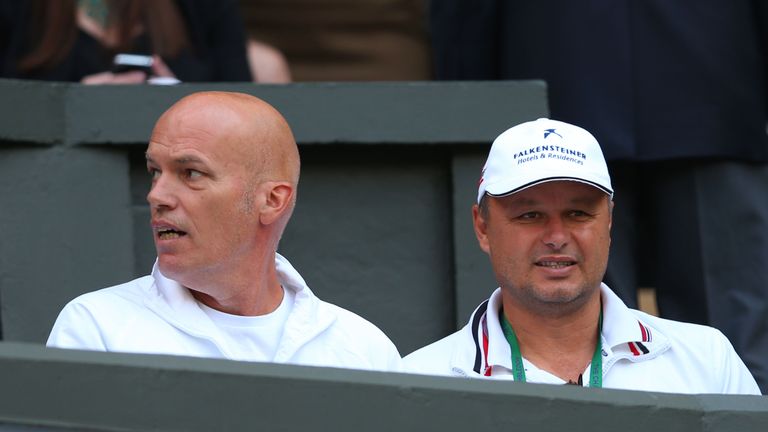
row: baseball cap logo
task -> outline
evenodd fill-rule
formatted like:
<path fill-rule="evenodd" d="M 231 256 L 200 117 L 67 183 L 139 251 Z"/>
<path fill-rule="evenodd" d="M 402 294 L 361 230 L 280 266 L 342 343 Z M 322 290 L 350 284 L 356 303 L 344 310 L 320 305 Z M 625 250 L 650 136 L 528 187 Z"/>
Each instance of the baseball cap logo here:
<path fill-rule="evenodd" d="M 553 134 L 559 136 L 557 137 L 563 138 L 562 135 L 559 134 L 555 131 L 557 130 L 553 128 L 551 129 L 545 129 L 544 134 L 544 139 L 546 139 L 549 135 Z"/>

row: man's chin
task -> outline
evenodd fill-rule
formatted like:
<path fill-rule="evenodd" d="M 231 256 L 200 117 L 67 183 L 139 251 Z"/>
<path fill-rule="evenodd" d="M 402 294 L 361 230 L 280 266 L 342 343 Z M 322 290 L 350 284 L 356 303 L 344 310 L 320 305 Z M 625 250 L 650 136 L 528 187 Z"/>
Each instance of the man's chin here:
<path fill-rule="evenodd" d="M 529 285 L 523 290 L 533 300 L 542 304 L 550 304 L 554 305 L 561 304 L 567 304 L 579 301 L 587 297 L 594 291 L 587 286 L 583 282 L 546 280 L 536 282 Z"/>
<path fill-rule="evenodd" d="M 588 302 L 594 293 L 599 291 L 599 288 L 590 288 L 582 285 L 578 286 L 558 285 L 559 286 L 545 287 L 542 289 L 536 290 L 535 295 L 540 303 L 549 305 L 555 307 L 559 306 L 568 308 L 573 307 L 578 307 Z"/>
<path fill-rule="evenodd" d="M 181 262 L 178 257 L 166 254 L 162 254 L 158 256 L 158 267 L 161 273 L 166 277 L 176 280 L 182 279 L 182 277 L 187 271 L 188 266 Z"/>

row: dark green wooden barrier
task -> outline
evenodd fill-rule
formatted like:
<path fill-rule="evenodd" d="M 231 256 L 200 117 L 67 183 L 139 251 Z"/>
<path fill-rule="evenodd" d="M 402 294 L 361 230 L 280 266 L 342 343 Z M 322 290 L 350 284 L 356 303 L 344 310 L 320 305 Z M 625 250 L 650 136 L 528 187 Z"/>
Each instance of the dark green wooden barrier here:
<path fill-rule="evenodd" d="M 320 431 L 607 431 L 640 432 L 683 431 L 764 432 L 768 423 L 768 398 L 757 396 L 693 396 L 452 378 L 177 357 L 72 351 L 5 342 L 0 344 L 0 431 L 11 431 L 20 426 L 40 428 L 35 430 L 74 430 L 175 431 L 303 430 Z"/>

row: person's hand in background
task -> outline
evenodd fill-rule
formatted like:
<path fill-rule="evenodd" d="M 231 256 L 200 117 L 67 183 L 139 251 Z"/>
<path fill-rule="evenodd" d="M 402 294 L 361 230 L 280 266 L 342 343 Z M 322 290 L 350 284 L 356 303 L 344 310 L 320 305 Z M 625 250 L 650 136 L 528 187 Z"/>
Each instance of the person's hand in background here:
<path fill-rule="evenodd" d="M 107 71 L 86 76 L 81 80 L 81 84 L 94 85 L 121 84 L 140 84 L 146 82 L 147 76 L 145 72 L 137 70 L 115 73 Z"/>
<path fill-rule="evenodd" d="M 142 84 L 157 78 L 163 78 L 159 82 L 165 83 L 178 82 L 174 74 L 160 56 L 153 55 L 152 72 L 151 78 L 147 76 L 146 72 L 137 70 L 122 72 L 103 72 L 86 76 L 81 81 L 82 84 L 93 85 L 125 84 Z"/>

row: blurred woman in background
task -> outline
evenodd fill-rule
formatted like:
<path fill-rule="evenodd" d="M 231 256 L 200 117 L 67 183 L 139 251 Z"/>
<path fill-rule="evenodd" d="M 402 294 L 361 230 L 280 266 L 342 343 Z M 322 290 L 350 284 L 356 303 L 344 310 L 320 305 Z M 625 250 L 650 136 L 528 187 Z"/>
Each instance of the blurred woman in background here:
<path fill-rule="evenodd" d="M 13 78 L 81 82 L 88 84 L 143 83 L 151 76 L 195 82 L 208 81 L 251 81 L 252 77 L 246 52 L 246 39 L 238 4 L 233 0 L 0 0 L 0 77 Z M 150 55 L 154 61 L 149 71 L 131 70 L 118 72 L 113 63 L 116 53 Z"/>

